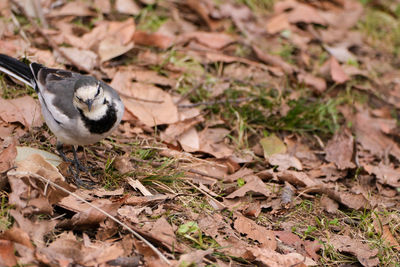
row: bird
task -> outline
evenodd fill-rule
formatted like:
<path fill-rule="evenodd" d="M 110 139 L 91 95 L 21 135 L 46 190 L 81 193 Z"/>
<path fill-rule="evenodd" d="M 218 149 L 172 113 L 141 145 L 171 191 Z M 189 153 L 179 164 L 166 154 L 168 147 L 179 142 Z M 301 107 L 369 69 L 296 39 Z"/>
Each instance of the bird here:
<path fill-rule="evenodd" d="M 73 175 L 77 185 L 82 185 L 83 183 L 79 176 L 79 171 L 88 171 L 79 161 L 76 152 L 76 146 L 83 146 L 93 144 L 107 137 L 117 128 L 121 121 L 124 111 L 124 105 L 117 91 L 102 81 L 92 76 L 79 74 L 71 71 L 46 67 L 41 64 L 33 62 L 28 65 L 17 59 L 4 54 L 0 54 L 0 71 L 18 80 L 35 89 L 39 100 L 43 117 L 51 132 L 56 136 L 57 140 L 56 149 L 64 161 L 72 163 L 75 168 L 75 172 L 70 165 L 70 171 Z M 63 145 L 72 145 L 74 160 L 68 159 L 63 150 Z"/>

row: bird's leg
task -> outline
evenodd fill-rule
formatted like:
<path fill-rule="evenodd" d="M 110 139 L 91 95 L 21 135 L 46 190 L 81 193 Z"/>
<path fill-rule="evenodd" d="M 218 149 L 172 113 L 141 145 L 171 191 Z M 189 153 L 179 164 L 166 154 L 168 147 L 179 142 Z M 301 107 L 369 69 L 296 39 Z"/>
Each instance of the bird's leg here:
<path fill-rule="evenodd" d="M 75 146 L 72 147 L 74 158 L 73 162 L 77 170 L 78 170 L 88 173 L 88 169 L 83 165 L 80 162 L 78 158 L 77 153 L 75 147 Z"/>
<path fill-rule="evenodd" d="M 56 147 L 56 149 L 65 162 L 73 163 L 75 168 L 75 171 L 70 165 L 68 168 L 69 172 L 74 176 L 74 180 L 76 184 L 76 185 L 85 187 L 85 183 L 80 179 L 79 174 L 79 170 L 80 170 L 79 166 L 80 164 L 77 158 L 76 151 L 74 147 L 73 148 L 74 156 L 74 160 L 67 158 L 63 151 L 63 145 L 61 142 L 57 142 Z"/>
<path fill-rule="evenodd" d="M 63 151 L 63 144 L 61 142 L 57 141 L 56 148 L 57 151 L 62 158 L 65 162 L 71 162 L 71 160 L 67 158 Z"/>

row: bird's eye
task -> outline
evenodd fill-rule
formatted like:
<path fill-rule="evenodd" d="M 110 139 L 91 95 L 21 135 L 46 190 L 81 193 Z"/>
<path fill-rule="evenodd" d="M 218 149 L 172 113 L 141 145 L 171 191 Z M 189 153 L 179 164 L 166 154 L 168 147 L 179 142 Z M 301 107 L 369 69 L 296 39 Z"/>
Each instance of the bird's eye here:
<path fill-rule="evenodd" d="M 97 91 L 95 95 L 96 98 L 100 93 L 101 88 L 100 87 L 100 83 L 98 83 L 97 87 Z"/>
<path fill-rule="evenodd" d="M 80 102 L 84 102 L 83 99 L 79 98 L 81 97 L 76 96 L 76 97 Z"/>

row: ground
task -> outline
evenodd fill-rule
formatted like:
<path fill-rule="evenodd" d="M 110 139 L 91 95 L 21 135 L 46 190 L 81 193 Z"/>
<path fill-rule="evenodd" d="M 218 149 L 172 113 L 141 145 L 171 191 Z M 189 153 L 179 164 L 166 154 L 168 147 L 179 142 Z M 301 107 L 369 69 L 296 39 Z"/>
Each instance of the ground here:
<path fill-rule="evenodd" d="M 226 0 L 64 0 L 1 0 L 0 5 L 0 52 L 27 62 L 38 62 L 47 66 L 75 71 L 102 79 L 118 91 L 125 105 L 125 113 L 120 126 L 111 136 L 96 144 L 79 148 L 78 155 L 89 171 L 79 173 L 86 186 L 77 187 L 69 170 L 70 165 L 57 158 L 55 137 L 44 123 L 35 91 L 4 75 L 0 76 L 0 186 L 1 191 L 0 222 L 0 264 L 6 266 L 44 265 L 55 266 L 81 265 L 86 266 L 312 266 L 400 266 L 400 169 L 399 123 L 400 95 L 400 1 L 356 0 Z M 72 157 L 71 147 L 66 146 L 68 157 Z"/>

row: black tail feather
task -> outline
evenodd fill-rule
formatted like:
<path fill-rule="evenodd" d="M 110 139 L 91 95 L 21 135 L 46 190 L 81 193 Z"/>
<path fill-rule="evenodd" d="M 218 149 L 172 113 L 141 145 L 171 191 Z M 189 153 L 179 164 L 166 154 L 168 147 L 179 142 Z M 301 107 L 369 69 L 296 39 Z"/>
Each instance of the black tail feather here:
<path fill-rule="evenodd" d="M 0 54 L 0 71 L 2 71 L 11 76 L 25 83 L 30 86 L 34 87 L 34 77 L 28 65 L 12 57 L 2 54 Z"/>

